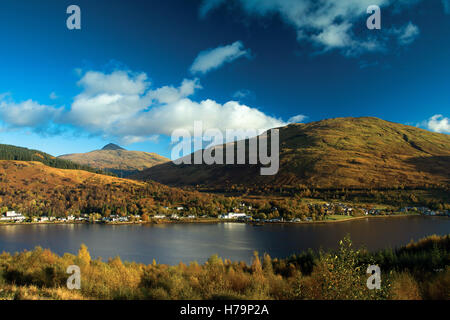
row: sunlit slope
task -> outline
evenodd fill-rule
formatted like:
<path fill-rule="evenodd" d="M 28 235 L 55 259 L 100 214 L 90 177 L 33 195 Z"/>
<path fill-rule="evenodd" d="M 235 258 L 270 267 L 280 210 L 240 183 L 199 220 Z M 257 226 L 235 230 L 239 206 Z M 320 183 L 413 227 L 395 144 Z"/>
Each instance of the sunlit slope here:
<path fill-rule="evenodd" d="M 60 156 L 59 158 L 69 160 L 76 163 L 111 172 L 121 175 L 126 176 L 132 173 L 169 161 L 170 160 L 155 153 L 151 153 L 138 151 L 131 151 L 120 149 L 111 150 L 110 148 L 105 150 L 97 150 L 86 153 L 72 154 Z"/>
<path fill-rule="evenodd" d="M 25 192 L 29 190 L 51 190 L 55 188 L 66 187 L 77 187 L 80 185 L 95 185 L 100 186 L 109 184 L 135 186 L 143 186 L 144 184 L 140 182 L 132 180 L 122 179 L 116 177 L 100 174 L 93 173 L 81 170 L 73 170 L 54 168 L 45 165 L 39 162 L 33 161 L 16 161 L 0 160 L 0 180 L 3 185 L 12 188 L 16 188 Z"/>
<path fill-rule="evenodd" d="M 16 210 L 28 216 L 38 216 L 42 215 L 55 216 L 64 216 L 69 214 L 90 213 L 96 213 L 104 215 L 113 214 L 141 214 L 146 213 L 151 215 L 159 213 L 162 206 L 170 206 L 193 202 L 201 208 L 201 203 L 210 203 L 213 199 L 210 195 L 183 191 L 179 189 L 170 187 L 154 182 L 144 182 L 126 179 L 79 170 L 60 169 L 49 167 L 39 162 L 25 161 L 0 160 L 0 207 Z"/>
<path fill-rule="evenodd" d="M 102 173 L 97 169 L 81 164 L 72 162 L 67 159 L 60 159 L 48 154 L 41 151 L 10 145 L 4 144 L 0 144 L 0 160 L 7 160 L 30 161 L 35 161 L 40 162 L 48 166 L 56 168 L 65 169 L 72 169 L 90 171 L 88 172 Z"/>
<path fill-rule="evenodd" d="M 242 165 L 185 165 L 177 166 L 170 162 L 150 168 L 134 176 L 139 179 L 150 179 L 168 184 L 179 185 L 206 185 L 211 187 L 234 184 L 253 185 L 269 184 L 274 185 L 308 186 L 326 188 L 346 187 L 367 188 L 400 186 L 420 186 L 450 183 L 450 135 L 435 133 L 415 127 L 394 123 L 371 117 L 361 118 L 342 118 L 330 119 L 304 124 L 293 124 L 280 128 L 280 170 L 275 176 L 260 176 L 258 166 Z"/>

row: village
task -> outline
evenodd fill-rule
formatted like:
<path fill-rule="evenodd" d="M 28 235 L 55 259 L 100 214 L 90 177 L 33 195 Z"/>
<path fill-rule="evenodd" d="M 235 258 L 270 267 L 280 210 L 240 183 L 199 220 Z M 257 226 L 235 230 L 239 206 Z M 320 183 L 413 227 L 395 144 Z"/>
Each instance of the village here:
<path fill-rule="evenodd" d="M 209 220 L 262 223 L 290 223 L 313 222 L 318 221 L 309 216 L 295 217 L 287 219 L 282 216 L 268 218 L 264 218 L 250 206 L 242 202 L 239 207 L 232 208 L 234 212 L 222 213 L 214 217 L 205 215 L 198 216 L 190 213 L 188 209 L 182 206 L 178 206 L 173 208 L 163 207 L 166 212 L 147 217 L 139 215 L 127 215 L 123 216 L 114 214 L 104 217 L 98 214 L 80 214 L 79 216 L 69 215 L 65 217 L 42 216 L 38 217 L 28 217 L 15 211 L 7 211 L 0 215 L 0 223 L 96 223 L 111 224 L 174 221 L 190 221 Z M 370 216 L 410 215 L 413 214 L 427 216 L 450 216 L 450 210 L 435 210 L 425 207 L 404 207 L 394 213 L 392 210 L 354 207 L 341 203 L 324 203 L 320 205 L 314 205 L 310 203 L 308 207 L 318 206 L 324 217 L 328 220 L 347 220 L 352 218 Z M 273 206 L 272 211 L 277 212 L 277 208 Z"/>

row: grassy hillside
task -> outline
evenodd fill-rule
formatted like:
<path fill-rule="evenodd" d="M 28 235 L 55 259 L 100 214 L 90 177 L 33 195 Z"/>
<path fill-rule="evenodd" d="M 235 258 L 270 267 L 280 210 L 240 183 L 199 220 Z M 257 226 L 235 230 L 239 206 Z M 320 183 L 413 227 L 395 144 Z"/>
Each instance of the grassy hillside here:
<path fill-rule="evenodd" d="M 175 165 L 171 162 L 150 168 L 133 177 L 143 180 L 150 179 L 171 185 L 205 185 L 211 187 L 218 187 L 231 184 L 253 186 L 269 185 L 274 186 L 304 186 L 318 188 L 386 188 L 398 186 L 421 186 L 447 184 L 450 182 L 450 135 L 434 133 L 418 128 L 390 122 L 375 118 L 363 117 L 361 118 L 338 118 L 303 124 L 293 124 L 280 128 L 280 170 L 275 176 L 260 176 L 258 165 Z"/>
<path fill-rule="evenodd" d="M 114 149 L 107 148 L 86 153 L 84 153 L 63 155 L 58 158 L 68 160 L 76 163 L 104 170 L 108 172 L 112 172 L 120 176 L 127 176 L 131 174 L 150 167 L 167 162 L 170 160 L 155 153 L 151 153 L 138 151 L 129 151 L 118 147 L 120 148 Z"/>
<path fill-rule="evenodd" d="M 36 161 L 20 161 L 0 160 L 0 211 L 4 213 L 7 209 L 16 210 L 28 216 L 50 215 L 55 216 L 66 216 L 70 214 L 95 213 L 105 216 L 112 214 L 126 215 L 131 214 L 137 214 L 151 216 L 155 214 L 166 213 L 165 206 L 172 208 L 181 205 L 188 207 L 187 214 L 211 214 L 215 212 L 226 211 L 237 205 L 238 200 L 232 200 L 197 192 L 191 192 L 169 187 L 155 182 L 143 182 L 125 179 L 78 170 L 72 170 L 53 168 Z"/>
<path fill-rule="evenodd" d="M 103 173 L 102 171 L 94 168 L 87 165 L 75 163 L 69 160 L 61 159 L 55 157 L 41 151 L 10 145 L 0 144 L 0 160 L 7 160 L 30 161 L 37 161 L 51 167 L 65 169 L 70 169 L 83 170 L 91 172 L 99 173 Z"/>

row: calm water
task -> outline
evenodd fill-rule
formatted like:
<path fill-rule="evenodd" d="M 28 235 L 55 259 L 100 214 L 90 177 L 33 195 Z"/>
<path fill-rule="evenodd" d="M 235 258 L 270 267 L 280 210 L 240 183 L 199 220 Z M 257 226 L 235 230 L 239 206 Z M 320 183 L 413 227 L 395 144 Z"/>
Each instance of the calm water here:
<path fill-rule="evenodd" d="M 150 263 L 155 258 L 158 263 L 176 264 L 181 261 L 185 262 L 196 261 L 201 263 L 214 253 L 226 259 L 250 261 L 254 250 L 268 253 L 273 257 L 285 257 L 293 253 L 307 249 L 336 248 L 339 240 L 349 233 L 356 246 L 364 245 L 370 250 L 388 247 L 396 247 L 406 244 L 412 239 L 417 240 L 422 237 L 432 234 L 450 234 L 450 219 L 445 217 L 405 217 L 403 218 L 386 218 L 368 219 L 330 224 L 276 225 L 253 226 L 244 224 L 232 223 L 204 224 L 125 225 L 120 226 L 96 225 L 34 225 L 0 226 L 0 251 L 14 252 L 32 249 L 38 245 L 60 254 L 67 252 L 76 254 L 82 242 L 87 245 L 93 257 L 101 257 L 105 259 L 119 255 L 123 260 Z"/>

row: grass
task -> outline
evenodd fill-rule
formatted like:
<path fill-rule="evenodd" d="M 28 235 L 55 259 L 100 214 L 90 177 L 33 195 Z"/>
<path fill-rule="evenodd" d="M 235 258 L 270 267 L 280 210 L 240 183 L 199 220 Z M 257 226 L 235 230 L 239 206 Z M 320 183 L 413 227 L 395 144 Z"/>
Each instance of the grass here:
<path fill-rule="evenodd" d="M 336 221 L 351 220 L 356 218 L 355 217 L 344 215 L 329 215 L 331 216 L 327 216 L 328 221 L 329 220 Z"/>

